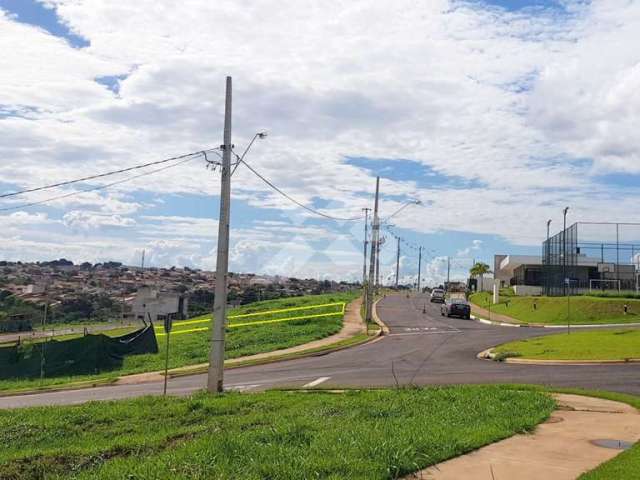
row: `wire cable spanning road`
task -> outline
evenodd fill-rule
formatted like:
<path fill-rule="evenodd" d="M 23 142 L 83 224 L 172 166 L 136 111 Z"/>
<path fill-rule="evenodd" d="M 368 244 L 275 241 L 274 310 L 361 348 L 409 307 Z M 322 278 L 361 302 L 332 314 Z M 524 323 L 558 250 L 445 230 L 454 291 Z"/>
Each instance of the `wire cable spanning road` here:
<path fill-rule="evenodd" d="M 225 372 L 226 388 L 243 391 L 256 391 L 271 388 L 298 388 L 309 385 L 327 387 L 351 387 L 483 383 L 530 383 L 551 385 L 561 387 L 577 387 L 640 394 L 640 369 L 635 364 L 562 366 L 521 365 L 501 363 L 476 359 L 477 353 L 492 346 L 512 340 L 557 333 L 550 329 L 498 327 L 465 320 L 440 317 L 439 305 L 430 304 L 426 296 L 392 295 L 378 303 L 378 315 L 389 327 L 390 333 L 379 340 L 360 346 L 323 355 L 257 366 L 232 369 Z M 162 393 L 161 381 L 129 385 L 118 385 L 71 391 L 46 393 L 0 398 L 0 409 L 40 405 L 71 404 L 95 400 L 116 399 Z M 207 375 L 195 375 L 170 379 L 169 394 L 184 395 L 204 388 Z"/>

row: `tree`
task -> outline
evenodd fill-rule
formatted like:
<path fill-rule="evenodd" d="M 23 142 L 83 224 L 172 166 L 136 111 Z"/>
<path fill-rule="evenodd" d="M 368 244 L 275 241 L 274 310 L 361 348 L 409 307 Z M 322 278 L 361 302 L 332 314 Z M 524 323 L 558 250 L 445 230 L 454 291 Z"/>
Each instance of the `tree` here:
<path fill-rule="evenodd" d="M 485 263 L 481 262 L 477 262 L 470 268 L 470 274 L 474 277 L 480 277 L 480 289 L 483 285 L 483 276 L 486 274 L 491 273 L 490 266 Z"/>

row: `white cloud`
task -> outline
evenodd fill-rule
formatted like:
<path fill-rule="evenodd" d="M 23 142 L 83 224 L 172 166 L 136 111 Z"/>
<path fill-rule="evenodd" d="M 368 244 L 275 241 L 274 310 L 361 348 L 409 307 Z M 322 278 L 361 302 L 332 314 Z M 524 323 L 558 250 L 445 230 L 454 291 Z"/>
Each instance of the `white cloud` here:
<path fill-rule="evenodd" d="M 515 244 L 537 245 L 544 234 L 546 218 L 570 202 L 574 218 L 638 221 L 634 190 L 618 192 L 594 182 L 593 174 L 640 171 L 640 57 L 636 46 L 640 20 L 640 3 L 626 1 L 564 2 L 569 14 L 543 10 L 512 12 L 468 2 L 356 1 L 238 3 L 230 0 L 177 2 L 145 0 L 135 2 L 50 0 L 64 23 L 91 42 L 89 47 L 74 50 L 66 42 L 0 13 L 0 78 L 4 87 L 0 103 L 0 155 L 7 160 L 0 167 L 0 182 L 21 186 L 36 186 L 218 145 L 221 139 L 224 75 L 234 75 L 234 142 L 240 149 L 259 129 L 270 129 L 269 139 L 256 143 L 247 159 L 268 178 L 306 205 L 316 202 L 333 215 L 351 217 L 370 204 L 374 186 L 372 172 L 345 163 L 345 156 L 412 160 L 443 176 L 455 175 L 468 181 L 474 188 L 453 188 L 445 183 L 426 189 L 421 178 L 382 182 L 382 213 L 392 212 L 408 197 L 420 198 L 424 204 L 393 220 L 400 227 L 422 233 L 461 231 L 500 236 Z M 135 200 L 134 192 L 151 193 L 169 209 L 166 194 L 216 195 L 219 178 L 206 173 L 200 160 L 184 166 L 125 184 L 109 193 L 91 192 L 52 203 L 67 226 L 83 226 L 83 241 L 91 242 L 93 231 L 122 227 L 143 239 L 124 238 L 126 256 L 158 236 L 179 243 L 159 246 L 158 261 L 208 262 L 218 229 L 215 220 L 143 214 L 149 204 Z M 256 260 L 277 245 L 287 248 L 297 269 L 324 274 L 313 239 L 320 238 L 335 252 L 352 252 L 354 260 L 347 265 L 336 259 L 328 269 L 358 275 L 357 249 L 343 224 L 335 228 L 305 224 L 310 216 L 271 190 L 243 167 L 234 176 L 233 197 L 256 209 L 276 209 L 286 212 L 285 225 L 254 224 L 238 232 L 237 262 L 245 268 L 278 268 L 273 262 Z M 95 81 L 96 76 L 125 75 L 117 95 Z M 482 246 L 474 243 L 457 254 L 466 257 Z M 37 201 L 50 195 L 41 191 L 20 200 Z M 14 223 L 12 233 L 27 236 L 31 231 Z M 441 279 L 434 265 L 431 278 Z M 283 252 L 276 261 L 287 265 Z M 188 242 L 199 242 L 197 253 Z"/>

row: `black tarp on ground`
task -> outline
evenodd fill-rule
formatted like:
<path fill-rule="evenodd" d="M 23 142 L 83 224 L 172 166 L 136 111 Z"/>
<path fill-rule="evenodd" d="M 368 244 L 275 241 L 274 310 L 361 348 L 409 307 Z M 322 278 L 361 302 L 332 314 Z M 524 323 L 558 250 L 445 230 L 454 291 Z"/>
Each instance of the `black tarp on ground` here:
<path fill-rule="evenodd" d="M 0 348 L 0 379 L 39 378 L 41 371 L 42 353 L 44 349 L 44 377 L 50 377 L 96 373 L 112 370 L 121 366 L 125 356 L 149 353 L 158 353 L 158 347 L 153 325 L 151 325 L 120 337 L 110 337 L 101 334 L 95 335 L 87 335 L 83 337 L 62 341 L 53 340 L 30 344 L 25 344 Z"/>

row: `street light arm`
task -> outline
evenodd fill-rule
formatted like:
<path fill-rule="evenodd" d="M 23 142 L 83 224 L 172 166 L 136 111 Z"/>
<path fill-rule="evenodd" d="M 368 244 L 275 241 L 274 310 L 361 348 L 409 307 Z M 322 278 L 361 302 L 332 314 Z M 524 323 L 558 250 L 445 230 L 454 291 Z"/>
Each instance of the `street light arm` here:
<path fill-rule="evenodd" d="M 254 135 L 254 136 L 250 142 L 241 156 L 236 155 L 237 161 L 236 165 L 235 165 L 233 171 L 232 169 L 231 175 L 233 175 L 238 167 L 242 162 L 246 155 L 249 151 L 257 138 L 264 138 L 267 136 L 267 132 L 259 132 Z"/>
<path fill-rule="evenodd" d="M 382 224 L 387 222 L 393 217 L 398 214 L 408 206 L 411 205 L 419 205 L 423 203 L 419 200 L 413 200 L 409 202 L 408 202 L 403 205 L 397 210 L 394 213 L 382 220 Z"/>

